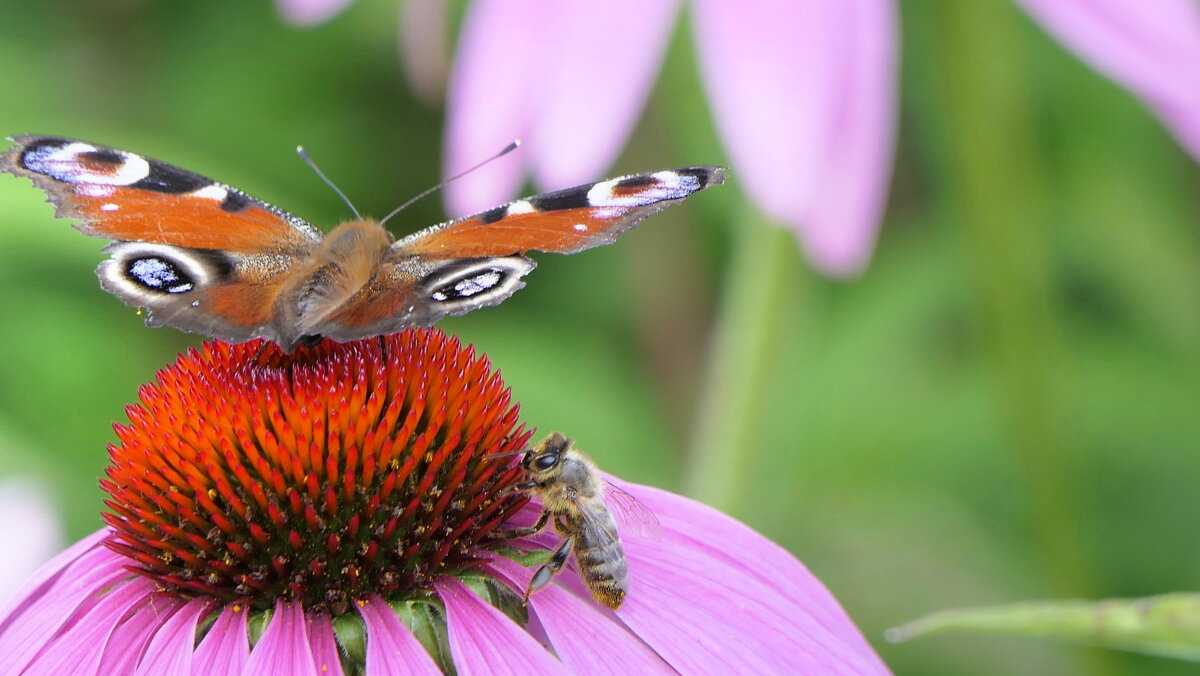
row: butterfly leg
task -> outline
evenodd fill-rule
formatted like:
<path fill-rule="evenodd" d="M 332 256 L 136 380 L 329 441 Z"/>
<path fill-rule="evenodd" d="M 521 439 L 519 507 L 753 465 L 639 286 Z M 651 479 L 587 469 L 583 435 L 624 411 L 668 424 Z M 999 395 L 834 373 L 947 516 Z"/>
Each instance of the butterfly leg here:
<path fill-rule="evenodd" d="M 560 547 L 554 552 L 549 561 L 538 569 L 533 576 L 524 597 L 527 602 L 530 595 L 544 587 L 564 566 L 574 545 L 576 535 L 572 534 L 565 538 Z"/>

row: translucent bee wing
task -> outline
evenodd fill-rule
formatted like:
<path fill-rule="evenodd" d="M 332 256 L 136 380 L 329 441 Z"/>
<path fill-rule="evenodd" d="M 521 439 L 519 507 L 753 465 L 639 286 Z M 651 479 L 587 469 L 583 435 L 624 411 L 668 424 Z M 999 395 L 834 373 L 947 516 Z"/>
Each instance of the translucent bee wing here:
<path fill-rule="evenodd" d="M 616 485 L 608 479 L 604 477 L 604 501 L 625 537 L 637 537 L 653 540 L 660 540 L 662 536 L 662 527 L 656 516 L 642 503 L 636 498 Z"/>
<path fill-rule="evenodd" d="M 620 539 L 616 530 L 617 526 L 610 510 L 597 503 L 589 503 L 576 499 L 572 499 L 584 524 L 584 529 L 592 547 L 606 547 L 616 543 L 619 547 Z"/>

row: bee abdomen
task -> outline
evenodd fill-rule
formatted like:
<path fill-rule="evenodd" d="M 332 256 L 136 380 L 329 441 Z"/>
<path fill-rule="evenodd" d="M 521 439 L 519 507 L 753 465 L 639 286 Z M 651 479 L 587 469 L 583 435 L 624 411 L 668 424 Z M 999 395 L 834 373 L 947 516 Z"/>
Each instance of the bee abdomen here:
<path fill-rule="evenodd" d="M 583 538 L 576 542 L 575 556 L 580 575 L 595 599 L 616 610 L 621 604 L 625 596 L 628 573 L 624 552 L 618 542 L 608 542 L 590 546 Z"/>

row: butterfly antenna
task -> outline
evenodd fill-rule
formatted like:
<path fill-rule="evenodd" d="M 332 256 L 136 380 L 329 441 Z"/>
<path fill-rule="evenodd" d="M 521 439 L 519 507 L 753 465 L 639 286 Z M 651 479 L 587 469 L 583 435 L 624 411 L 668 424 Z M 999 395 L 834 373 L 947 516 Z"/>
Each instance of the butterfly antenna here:
<path fill-rule="evenodd" d="M 296 151 L 303 161 L 318 175 L 320 179 L 338 195 L 346 204 L 357 219 L 361 220 L 362 216 L 358 210 L 341 189 L 340 189 L 327 177 L 315 163 L 310 156 L 307 150 L 302 146 L 297 146 Z"/>
<path fill-rule="evenodd" d="M 499 152 L 460 173 L 453 176 L 423 191 L 399 206 L 379 221 L 381 226 L 393 217 L 414 203 L 434 192 L 443 188 L 450 183 L 463 177 L 502 157 L 515 150 L 520 146 L 520 140 L 514 140 Z"/>

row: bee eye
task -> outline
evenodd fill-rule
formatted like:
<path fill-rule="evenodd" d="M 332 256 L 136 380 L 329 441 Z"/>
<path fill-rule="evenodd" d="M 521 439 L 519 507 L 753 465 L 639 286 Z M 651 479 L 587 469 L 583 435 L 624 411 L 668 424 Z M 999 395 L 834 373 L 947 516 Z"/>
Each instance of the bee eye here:
<path fill-rule="evenodd" d="M 533 464 L 537 470 L 547 470 L 552 468 L 559 462 L 559 456 L 556 454 L 546 454 L 535 459 Z"/>

